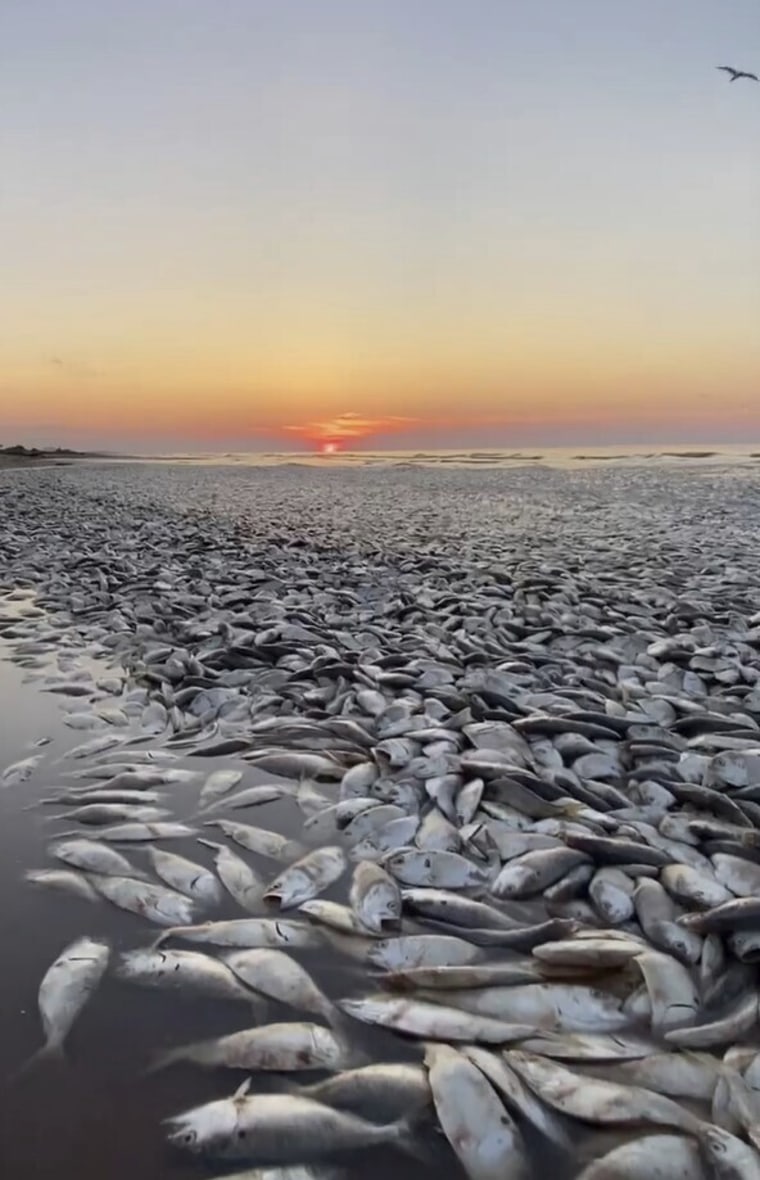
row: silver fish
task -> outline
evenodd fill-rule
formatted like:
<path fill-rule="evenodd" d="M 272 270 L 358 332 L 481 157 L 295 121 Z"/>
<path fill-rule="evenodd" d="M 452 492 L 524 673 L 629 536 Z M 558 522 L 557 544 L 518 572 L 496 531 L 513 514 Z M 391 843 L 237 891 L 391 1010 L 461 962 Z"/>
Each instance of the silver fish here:
<path fill-rule="evenodd" d="M 107 846 L 92 840 L 81 838 L 55 843 L 48 848 L 49 854 L 67 864 L 87 872 L 105 876 L 145 878 L 146 874 L 132 866 L 124 856 Z"/>
<path fill-rule="evenodd" d="M 217 905 L 222 899 L 222 890 L 219 882 L 212 872 L 203 866 L 179 855 L 155 848 L 148 848 L 147 854 L 154 871 L 170 887 L 200 902 Z"/>
<path fill-rule="evenodd" d="M 234 821 L 221 819 L 207 822 L 205 826 L 214 826 L 219 828 L 226 836 L 245 849 L 259 855 L 274 859 L 288 861 L 302 854 L 303 850 L 297 842 L 288 839 L 273 831 Z"/>
<path fill-rule="evenodd" d="M 519 1050 L 511 1050 L 506 1053 L 507 1061 L 529 1087 L 544 1101 L 561 1113 L 593 1123 L 636 1124 L 647 1123 L 675 1127 L 692 1133 L 699 1124 L 696 1118 L 675 1102 L 663 1096 L 639 1087 L 624 1086 L 579 1075 L 557 1063 Z"/>
<path fill-rule="evenodd" d="M 261 948 L 236 951 L 222 955 L 223 963 L 248 987 L 269 998 L 288 1005 L 294 1009 L 321 1016 L 332 1024 L 340 1024 L 340 1014 L 303 967 L 288 955 L 277 949 Z"/>
<path fill-rule="evenodd" d="M 249 1082 L 244 1084 L 233 1097 L 209 1103 L 168 1120 L 170 1143 L 186 1150 L 228 1159 L 253 1158 L 268 1162 L 308 1161 L 337 1153 L 387 1144 L 418 1154 L 406 1121 L 380 1127 L 308 1099 L 293 1095 L 260 1094 L 249 1098 L 246 1093 Z"/>
<path fill-rule="evenodd" d="M 227 966 L 208 955 L 197 952 L 153 947 L 123 952 L 115 974 L 121 979 L 147 987 L 174 990 L 183 990 L 213 997 L 254 1003 L 255 998 L 238 980 Z"/>
<path fill-rule="evenodd" d="M 353 1000 L 342 1000 L 339 1005 L 348 1015 L 364 1023 L 379 1025 L 425 1039 L 449 1041 L 462 1041 L 501 1044 L 523 1040 L 534 1032 L 533 1026 L 525 1024 L 515 1025 L 436 1004 L 415 1000 L 400 999 L 379 995 Z"/>
<path fill-rule="evenodd" d="M 488 1080 L 472 1061 L 449 1046 L 429 1045 L 426 1054 L 425 1061 L 439 1123 L 470 1180 L 524 1180 L 530 1172 L 520 1131 L 508 1114 Z"/>
<path fill-rule="evenodd" d="M 360 923 L 374 933 L 383 934 L 388 927 L 397 927 L 400 921 L 402 910 L 402 898 L 397 882 L 377 864 L 367 861 L 361 861 L 356 866 L 353 873 L 349 896 L 349 902 Z"/>
<path fill-rule="evenodd" d="M 695 1142 L 683 1136 L 671 1135 L 647 1135 L 615 1148 L 586 1167 L 580 1174 L 578 1180 L 653 1180 L 710 1180 L 702 1159 L 699 1148 Z"/>
<path fill-rule="evenodd" d="M 89 883 L 86 877 L 78 873 L 62 869 L 42 869 L 40 870 L 27 870 L 24 875 L 24 879 L 34 885 L 59 890 L 89 901 L 99 901 L 98 895 Z"/>
<path fill-rule="evenodd" d="M 108 944 L 85 937 L 73 942 L 66 947 L 46 972 L 39 987 L 38 1004 L 46 1040 L 42 1049 L 27 1063 L 27 1067 L 34 1061 L 43 1057 L 62 1053 L 64 1042 L 71 1028 L 105 973 L 110 957 L 110 948 Z"/>
<path fill-rule="evenodd" d="M 253 912 L 260 908 L 264 887 L 263 879 L 238 855 L 225 845 L 203 839 L 198 842 L 213 849 L 215 853 L 214 861 L 219 878 L 227 891 L 243 909 Z"/>
<path fill-rule="evenodd" d="M 190 942 L 237 948 L 298 947 L 310 947 L 323 945 L 317 930 L 307 924 L 285 919 L 249 918 L 204 923 L 195 925 L 172 926 L 161 935 L 155 945 L 160 945 L 172 936 Z"/>
<path fill-rule="evenodd" d="M 191 923 L 194 914 L 192 902 L 185 896 L 169 889 L 130 877 L 108 876 L 97 874 L 90 874 L 89 880 L 97 891 L 119 908 L 127 910 L 158 924 L 169 927 Z"/>
<path fill-rule="evenodd" d="M 330 846 L 309 852 L 276 877 L 267 888 L 264 895 L 265 899 L 278 899 L 282 909 L 291 908 L 313 898 L 333 884 L 343 875 L 347 866 L 345 855 L 339 846 Z"/>
<path fill-rule="evenodd" d="M 381 1123 L 394 1122 L 405 1117 L 417 1117 L 431 1106 L 432 1098 L 425 1070 L 419 1065 L 390 1063 L 378 1063 L 343 1072 L 325 1080 L 299 1088 L 300 1094 L 340 1110 L 347 1110 L 371 1121 Z"/>
<path fill-rule="evenodd" d="M 319 1025 L 299 1022 L 270 1024 L 244 1030 L 222 1037 L 176 1048 L 161 1055 L 154 1064 L 153 1069 L 158 1070 L 179 1062 L 187 1062 L 206 1067 L 223 1067 L 256 1071 L 292 1072 L 310 1070 L 340 1070 L 351 1064 L 351 1055 L 346 1045 L 330 1030 Z"/>

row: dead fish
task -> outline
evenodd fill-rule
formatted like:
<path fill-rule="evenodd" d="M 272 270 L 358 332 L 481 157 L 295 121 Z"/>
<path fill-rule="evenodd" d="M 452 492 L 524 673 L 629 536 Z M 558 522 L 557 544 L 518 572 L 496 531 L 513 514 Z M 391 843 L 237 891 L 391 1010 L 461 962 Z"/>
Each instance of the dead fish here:
<path fill-rule="evenodd" d="M 160 945 L 170 938 L 177 938 L 196 943 L 202 943 L 225 947 L 244 948 L 287 947 L 311 947 L 324 945 L 317 931 L 307 924 L 285 919 L 259 918 L 248 918 L 169 927 L 154 944 Z"/>
<path fill-rule="evenodd" d="M 584 1062 L 583 1070 L 603 1079 L 642 1087 L 673 1098 L 710 1102 L 713 1096 L 720 1073 L 721 1062 L 710 1054 L 685 1051 L 676 1052 L 665 1052 L 651 1044 L 649 1052 L 628 1060 Z M 530 1043 L 526 1042 L 520 1047 L 528 1051 L 542 1051 L 533 1049 Z"/>
<path fill-rule="evenodd" d="M 691 1139 L 677 1135 L 647 1135 L 615 1148 L 586 1167 L 580 1174 L 578 1180 L 709 1180 L 697 1144 Z"/>
<path fill-rule="evenodd" d="M 465 1041 L 504 1044 L 525 1039 L 533 1033 L 533 1027 L 525 1024 L 515 1025 L 432 1003 L 415 1000 L 399 999 L 381 995 L 340 1001 L 340 1007 L 350 1016 L 364 1023 L 375 1024 L 424 1039 L 450 1041 Z"/>
<path fill-rule="evenodd" d="M 233 794 L 210 798 L 198 814 L 205 814 L 219 807 L 223 807 L 227 810 L 244 809 L 249 807 L 265 805 L 293 795 L 292 789 L 287 785 L 276 785 L 272 784 L 251 787 Z"/>
<path fill-rule="evenodd" d="M 702 950 L 702 940 L 699 936 L 677 924 L 678 918 L 683 915 L 683 910 L 675 904 L 670 896 L 659 882 L 639 878 L 633 896 L 636 915 L 647 939 L 657 948 L 671 954 L 682 962 L 689 964 L 698 963 Z"/>
<path fill-rule="evenodd" d="M 171 822 L 139 823 L 126 822 L 108 827 L 99 828 L 98 839 L 115 842 L 144 842 L 158 840 L 186 838 L 195 835 L 196 830 L 184 824 Z M 61 833 L 61 838 L 75 836 L 76 832 Z"/>
<path fill-rule="evenodd" d="M 590 1064 L 603 1064 L 612 1062 L 616 1065 L 650 1057 L 657 1052 L 658 1045 L 652 1040 L 626 1034 L 582 1033 L 568 1034 L 539 1034 L 522 1043 L 521 1048 L 527 1052 L 564 1061 L 582 1063 L 585 1069 Z"/>
<path fill-rule="evenodd" d="M 479 950 L 464 939 L 442 935 L 408 935 L 374 942 L 367 953 L 367 959 L 373 965 L 390 971 L 403 970 L 421 967 L 460 966 L 473 961 L 479 954 Z"/>
<path fill-rule="evenodd" d="M 386 1126 L 378 1126 L 300 1096 L 261 1094 L 246 1098 L 249 1080 L 230 1098 L 209 1103 L 168 1120 L 170 1131 L 168 1141 L 173 1145 L 195 1153 L 230 1159 L 251 1158 L 269 1162 L 307 1161 L 338 1153 L 387 1144 L 408 1150 L 413 1155 L 420 1154 L 417 1145 L 410 1139 L 411 1131 L 406 1121 Z"/>
<path fill-rule="evenodd" d="M 316 898 L 305 902 L 299 906 L 299 912 L 303 913 L 313 920 L 322 924 L 338 934 L 355 937 L 357 944 L 379 937 L 363 925 L 350 907 L 324 898 Z"/>
<path fill-rule="evenodd" d="M 526 1084 L 546 1103 L 561 1113 L 592 1123 L 623 1125 L 651 1124 L 677 1127 L 688 1132 L 694 1132 L 699 1124 L 698 1120 L 675 1102 L 663 1096 L 639 1087 L 624 1086 L 579 1075 L 556 1062 L 517 1050 L 508 1050 L 505 1058 Z"/>
<path fill-rule="evenodd" d="M 80 824 L 97 826 L 113 824 L 117 821 L 133 821 L 137 823 L 154 823 L 162 820 L 170 813 L 167 809 L 140 805 L 109 803 L 88 803 L 63 814 L 49 817 L 53 821 L 65 819 L 75 821 Z"/>
<path fill-rule="evenodd" d="M 81 838 L 58 842 L 49 846 L 48 852 L 51 856 L 85 872 L 104 876 L 127 877 L 142 879 L 146 876 L 141 870 L 134 868 L 126 858 L 116 851 L 93 840 Z"/>
<path fill-rule="evenodd" d="M 254 912 L 260 907 L 264 888 L 264 881 L 246 862 L 227 846 L 200 838 L 198 842 L 214 850 L 214 861 L 219 878 L 227 891 L 243 909 Z"/>
<path fill-rule="evenodd" d="M 46 1040 L 44 1046 L 22 1067 L 24 1071 L 41 1058 L 62 1054 L 65 1040 L 74 1023 L 105 973 L 110 957 L 109 944 L 84 937 L 74 941 L 65 948 L 44 975 L 39 988 L 38 1005 Z"/>
<path fill-rule="evenodd" d="M 529 1173 L 522 1136 L 486 1077 L 471 1060 L 449 1046 L 431 1044 L 427 1047 L 425 1059 L 438 1120 L 451 1146 L 471 1180 L 523 1180 Z"/>
<path fill-rule="evenodd" d="M 573 1146 L 572 1139 L 561 1119 L 548 1107 L 540 1101 L 509 1066 L 503 1056 L 475 1045 L 464 1045 L 461 1051 L 484 1075 L 495 1089 L 510 1112 L 532 1125 L 544 1137 L 564 1150 L 571 1150 Z"/>
<path fill-rule="evenodd" d="M 434 918 L 451 925 L 465 928 L 484 927 L 495 929 L 514 930 L 517 924 L 515 919 L 509 917 L 494 906 L 443 889 L 423 888 L 401 890 L 403 905 L 414 913 L 426 918 Z"/>
<path fill-rule="evenodd" d="M 634 915 L 634 883 L 624 872 L 615 868 L 601 868 L 595 873 L 589 884 L 588 892 L 595 908 L 603 920 L 612 926 L 616 926 L 628 921 Z"/>
<path fill-rule="evenodd" d="M 66 870 L 47 869 L 27 870 L 24 875 L 24 879 L 37 886 L 59 890 L 89 901 L 99 901 L 98 895 L 83 875 Z"/>
<path fill-rule="evenodd" d="M 340 1024 L 340 1014 L 303 967 L 287 954 L 275 949 L 259 948 L 231 952 L 223 955 L 222 960 L 227 966 L 246 986 L 263 995 L 298 1010 L 323 1017 L 332 1025 Z"/>
<path fill-rule="evenodd" d="M 218 904 L 222 898 L 222 890 L 219 882 L 212 872 L 196 862 L 169 852 L 154 848 L 148 848 L 147 854 L 155 873 L 170 887 L 200 902 L 208 904 Z"/>
<path fill-rule="evenodd" d="M 298 1092 L 303 1096 L 341 1110 L 347 1110 L 373 1122 L 394 1122 L 405 1117 L 416 1119 L 430 1108 L 432 1099 L 426 1073 L 421 1066 L 403 1063 L 377 1063 L 340 1073 L 323 1081 L 300 1087 Z"/>
<path fill-rule="evenodd" d="M 740 997 L 731 1009 L 719 1019 L 712 1021 L 668 1031 L 664 1038 L 670 1043 L 680 1047 L 696 1049 L 707 1048 L 736 1042 L 754 1027 L 758 1018 L 758 995 L 754 990 L 750 995 Z"/>
<path fill-rule="evenodd" d="M 311 778 L 320 781 L 339 781 L 343 778 L 345 769 L 339 762 L 328 756 L 295 751 L 272 751 L 260 753 L 247 753 L 245 759 L 265 771 L 289 779 Z"/>
<path fill-rule="evenodd" d="M 328 847 L 312 850 L 276 877 L 266 890 L 264 894 L 265 899 L 278 899 L 282 909 L 291 908 L 312 899 L 337 881 L 346 870 L 347 864 L 343 849 L 337 846 Z"/>
<path fill-rule="evenodd" d="M 614 1031 L 623 1028 L 629 1021 L 620 999 L 612 994 L 579 984 L 536 983 L 509 987 L 496 987 L 462 990 L 450 993 L 448 1002 L 469 1012 L 499 1020 L 526 1023 L 533 1027 L 533 1035 L 541 1028 L 562 1032 Z"/>
<path fill-rule="evenodd" d="M 218 800 L 234 788 L 243 779 L 243 772 L 235 770 L 215 770 L 208 775 L 201 789 L 199 796 L 199 802 L 203 805 L 207 805 Z"/>
<path fill-rule="evenodd" d="M 383 934 L 388 927 L 396 927 L 400 924 L 403 902 L 397 882 L 377 864 L 367 861 L 361 861 L 355 866 L 349 893 L 349 902 L 361 925 L 378 934 Z"/>
<path fill-rule="evenodd" d="M 642 972 L 649 996 L 652 1010 L 652 1029 L 658 1032 L 665 1033 L 671 1030 L 695 1024 L 701 1008 L 699 993 L 689 970 L 673 957 L 654 950 L 647 950 L 637 956 L 635 960 Z"/>
<path fill-rule="evenodd" d="M 696 1132 L 702 1154 L 712 1172 L 711 1180 L 760 1180 L 760 1156 L 756 1150 L 731 1133 L 712 1124 L 701 1123 Z"/>
<path fill-rule="evenodd" d="M 251 1005 L 256 999 L 239 981 L 227 965 L 208 955 L 198 952 L 153 947 L 123 952 L 115 974 L 121 979 L 146 987 L 174 990 L 183 990 L 216 998 L 243 1001 Z"/>
<path fill-rule="evenodd" d="M 591 863 L 591 858 L 584 853 L 569 848 L 559 847 L 528 852 L 509 861 L 502 869 L 490 886 L 490 890 L 493 895 L 500 898 L 520 898 L 529 897 L 541 892 L 579 865 Z"/>
<path fill-rule="evenodd" d="M 5 768 L 0 777 L 0 784 L 9 787 L 22 784 L 30 778 L 43 759 L 43 755 L 33 755 L 12 764 Z"/>
<path fill-rule="evenodd" d="M 600 930 L 600 936 L 596 938 L 558 940 L 533 948 L 532 955 L 543 963 L 573 967 L 595 967 L 602 968 L 623 966 L 641 953 L 646 945 L 637 939 L 612 939 L 604 937 L 604 932 Z"/>
<path fill-rule="evenodd" d="M 683 864 L 672 864 L 663 869 L 660 875 L 660 881 L 672 897 L 686 904 L 705 909 L 711 909 L 731 900 L 733 895 L 713 877 Z"/>
<path fill-rule="evenodd" d="M 265 1025 L 170 1050 L 159 1057 L 151 1068 L 155 1071 L 179 1062 L 187 1062 L 206 1067 L 223 1067 L 256 1071 L 294 1072 L 308 1070 L 340 1070 L 351 1064 L 351 1054 L 347 1047 L 331 1030 L 319 1025 L 300 1022 L 290 1022 Z"/>
<path fill-rule="evenodd" d="M 731 898 L 731 899 L 707 909 L 703 912 L 686 914 L 678 919 L 679 925 L 700 934 L 721 933 L 746 929 L 754 930 L 760 923 L 760 898 L 754 897 Z"/>
<path fill-rule="evenodd" d="M 463 888 L 484 884 L 486 876 L 483 870 L 458 854 L 450 852 L 423 851 L 418 849 L 405 848 L 384 857 L 383 865 L 400 883 L 408 885 L 427 885 L 449 889 Z"/>
<path fill-rule="evenodd" d="M 110 876 L 91 873 L 88 878 L 96 891 L 120 908 L 136 914 L 160 925 L 171 927 L 190 923 L 194 915 L 192 902 L 185 896 L 169 889 L 130 877 Z"/>
<path fill-rule="evenodd" d="M 230 839 L 245 849 L 259 855 L 272 859 L 289 861 L 303 854 L 303 849 L 297 842 L 290 840 L 273 831 L 234 821 L 221 819 L 206 822 L 205 826 L 216 826 Z"/>

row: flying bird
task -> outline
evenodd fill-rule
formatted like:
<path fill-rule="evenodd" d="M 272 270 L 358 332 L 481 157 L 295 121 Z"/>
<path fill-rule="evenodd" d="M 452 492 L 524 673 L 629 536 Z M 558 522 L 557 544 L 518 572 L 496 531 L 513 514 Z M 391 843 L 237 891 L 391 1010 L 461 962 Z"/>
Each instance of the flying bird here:
<path fill-rule="evenodd" d="M 731 67 L 725 66 L 718 66 L 717 69 L 724 71 L 731 75 L 729 81 L 733 83 L 740 78 L 744 78 L 756 81 L 760 81 L 757 75 L 744 71 L 737 70 Z"/>

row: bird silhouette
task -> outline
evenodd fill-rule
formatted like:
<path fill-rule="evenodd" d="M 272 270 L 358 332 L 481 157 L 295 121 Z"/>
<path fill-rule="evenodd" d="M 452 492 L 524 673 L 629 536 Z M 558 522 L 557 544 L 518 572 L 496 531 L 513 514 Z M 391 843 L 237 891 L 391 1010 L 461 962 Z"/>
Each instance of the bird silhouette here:
<path fill-rule="evenodd" d="M 733 83 L 740 78 L 744 78 L 756 81 L 760 81 L 757 75 L 744 71 L 737 70 L 728 66 L 720 66 L 716 69 L 724 71 L 731 75 L 729 81 Z"/>

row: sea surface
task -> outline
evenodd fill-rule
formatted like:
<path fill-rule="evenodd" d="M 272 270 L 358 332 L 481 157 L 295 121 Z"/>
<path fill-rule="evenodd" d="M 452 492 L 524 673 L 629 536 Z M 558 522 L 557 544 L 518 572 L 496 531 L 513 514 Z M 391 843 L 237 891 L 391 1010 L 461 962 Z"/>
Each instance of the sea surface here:
<path fill-rule="evenodd" d="M 495 468 L 540 467 L 580 468 L 590 465 L 652 466 L 657 465 L 705 466 L 709 465 L 754 466 L 760 459 L 760 440 L 756 443 L 728 444 L 672 444 L 665 447 L 638 445 L 595 447 L 512 448 L 468 450 L 440 449 L 423 450 L 375 451 L 369 449 L 351 450 L 347 444 L 335 444 L 334 449 L 323 446 L 321 450 L 289 452 L 182 452 L 136 457 L 141 462 L 161 461 L 263 467 L 291 466 L 410 467 L 458 466 Z"/>

